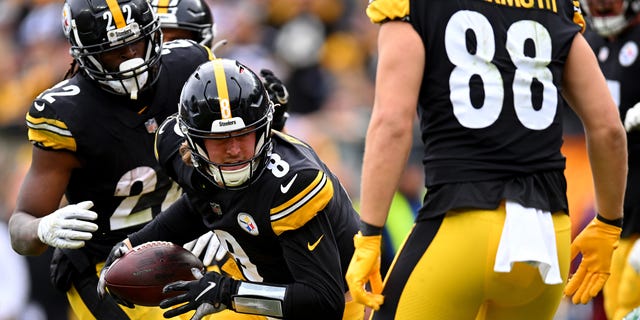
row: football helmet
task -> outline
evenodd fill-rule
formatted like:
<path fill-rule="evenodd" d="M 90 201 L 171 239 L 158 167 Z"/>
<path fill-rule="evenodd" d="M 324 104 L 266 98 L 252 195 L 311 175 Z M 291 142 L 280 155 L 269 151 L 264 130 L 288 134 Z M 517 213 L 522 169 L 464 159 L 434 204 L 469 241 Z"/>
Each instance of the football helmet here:
<path fill-rule="evenodd" d="M 194 40 L 202 45 L 211 47 L 213 39 L 215 35 L 215 26 L 213 16 L 209 7 L 205 0 L 151 0 L 151 5 L 159 17 L 160 23 L 162 28 L 171 28 L 182 29 L 190 31 L 194 34 Z"/>
<path fill-rule="evenodd" d="M 608 37 L 617 35 L 630 25 L 640 12 L 640 0 L 581 0 L 582 7 L 592 28 L 600 35 L 604 37 Z"/>
<path fill-rule="evenodd" d="M 180 130 L 184 135 L 191 152 L 192 162 L 196 170 L 215 185 L 224 189 L 240 189 L 245 188 L 257 180 L 266 168 L 272 150 L 271 129 L 273 118 L 273 104 L 260 78 L 250 69 L 238 61 L 227 59 L 215 59 L 201 65 L 188 79 L 183 88 L 180 99 L 178 119 Z M 205 147 L 204 139 L 224 139 L 246 135 L 255 132 L 255 145 L 253 157 L 244 161 L 233 163 L 216 163 L 210 160 Z M 229 169 L 237 166 L 244 166 L 239 169 Z"/>
<path fill-rule="evenodd" d="M 122 95 L 128 94 L 133 99 L 137 99 L 138 92 L 152 85 L 157 79 L 159 72 L 162 47 L 162 36 L 158 19 L 147 0 L 66 0 L 63 7 L 62 20 L 64 33 L 71 45 L 70 52 L 80 68 L 91 78 L 99 82 L 105 90 Z M 139 41 L 145 41 L 144 57 L 126 60 L 119 67 L 118 71 L 108 70 L 101 60 L 101 56 L 110 51 L 134 44 Z"/>

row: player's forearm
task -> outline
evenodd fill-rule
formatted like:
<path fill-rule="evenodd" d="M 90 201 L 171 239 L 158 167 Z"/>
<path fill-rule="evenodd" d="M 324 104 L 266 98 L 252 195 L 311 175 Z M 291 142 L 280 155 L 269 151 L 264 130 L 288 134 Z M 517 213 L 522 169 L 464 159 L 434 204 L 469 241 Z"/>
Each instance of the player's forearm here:
<path fill-rule="evenodd" d="M 411 131 L 395 128 L 390 128 L 388 124 L 373 117 L 367 135 L 363 164 L 361 194 L 361 219 L 365 222 L 374 226 L 381 226 L 385 224 L 392 199 L 400 180 L 401 174 L 407 161 L 412 140 Z"/>
<path fill-rule="evenodd" d="M 37 235 L 38 219 L 24 212 L 14 212 L 9 221 L 9 229 L 12 248 L 18 253 L 22 255 L 40 255 L 49 247 L 40 241 Z"/>
<path fill-rule="evenodd" d="M 609 129 L 604 128 L 595 132 L 587 132 L 587 143 L 589 154 L 590 163 L 592 167 L 596 197 L 597 210 L 600 215 L 607 219 L 612 220 L 621 218 L 623 213 L 623 200 L 626 187 L 627 167 L 627 152 L 626 135 L 624 130 L 621 126 Z"/>
<path fill-rule="evenodd" d="M 363 163 L 361 198 L 361 219 L 368 224 L 379 227 L 385 224 L 392 199 L 407 161 L 412 142 L 413 125 L 424 68 L 424 47 L 421 39 L 409 23 L 393 21 L 382 25 L 379 32 L 378 45 L 379 58 L 376 73 L 375 101 L 367 135 Z"/>

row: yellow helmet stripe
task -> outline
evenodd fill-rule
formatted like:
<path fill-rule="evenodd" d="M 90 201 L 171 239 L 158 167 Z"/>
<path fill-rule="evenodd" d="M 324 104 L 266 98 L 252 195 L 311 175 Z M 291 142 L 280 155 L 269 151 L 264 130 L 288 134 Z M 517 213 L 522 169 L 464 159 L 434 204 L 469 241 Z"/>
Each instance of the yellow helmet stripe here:
<path fill-rule="evenodd" d="M 124 18 L 124 16 L 119 5 L 118 4 L 118 0 L 106 0 L 106 2 L 113 16 L 114 21 L 116 26 L 116 28 L 120 29 L 121 28 L 126 27 L 126 22 Z"/>
<path fill-rule="evenodd" d="M 158 0 L 157 9 L 157 13 L 159 14 L 163 14 L 168 13 L 168 8 L 170 1 L 171 0 Z"/>
<path fill-rule="evenodd" d="M 232 117 L 231 112 L 228 89 L 226 80 L 226 76 L 222 60 L 216 58 L 213 62 L 213 66 L 218 96 L 220 110 L 222 119 L 228 119 Z"/>

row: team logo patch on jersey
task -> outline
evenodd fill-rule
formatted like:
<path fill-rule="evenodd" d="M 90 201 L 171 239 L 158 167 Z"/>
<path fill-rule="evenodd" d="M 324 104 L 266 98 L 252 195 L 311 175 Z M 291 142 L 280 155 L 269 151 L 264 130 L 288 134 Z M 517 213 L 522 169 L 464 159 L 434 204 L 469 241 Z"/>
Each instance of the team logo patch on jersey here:
<path fill-rule="evenodd" d="M 70 36 L 72 23 L 71 22 L 71 14 L 70 7 L 68 3 L 65 3 L 63 7 L 62 16 L 62 21 L 63 31 L 64 35 L 68 38 Z"/>
<path fill-rule="evenodd" d="M 630 42 L 625 43 L 621 49 L 619 56 L 619 61 L 622 66 L 627 67 L 633 64 L 636 60 L 638 56 L 638 47 L 636 43 L 632 41 L 628 41 Z"/>
<path fill-rule="evenodd" d="M 257 226 L 257 225 L 252 217 L 248 214 L 244 213 L 240 213 L 237 217 L 237 219 L 238 223 L 243 230 L 256 237 L 259 233 Z"/>
<path fill-rule="evenodd" d="M 212 202 L 209 203 L 212 210 L 217 216 L 221 216 L 222 214 L 221 206 L 219 204 Z"/>
<path fill-rule="evenodd" d="M 599 51 L 597 56 L 599 61 L 601 62 L 605 62 L 608 58 L 610 53 L 609 48 L 605 47 L 601 47 Z"/>
<path fill-rule="evenodd" d="M 155 118 L 151 118 L 145 122 L 145 126 L 148 132 L 152 134 L 156 132 L 158 128 L 158 124 Z"/>

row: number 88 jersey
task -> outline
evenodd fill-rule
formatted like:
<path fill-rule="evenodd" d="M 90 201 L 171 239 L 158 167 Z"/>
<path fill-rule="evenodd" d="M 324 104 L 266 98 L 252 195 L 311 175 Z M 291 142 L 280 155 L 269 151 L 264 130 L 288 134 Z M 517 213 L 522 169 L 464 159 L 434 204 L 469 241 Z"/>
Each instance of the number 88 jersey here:
<path fill-rule="evenodd" d="M 564 64 L 574 36 L 582 30 L 583 22 L 578 2 L 556 0 L 542 1 L 478 1 L 472 0 L 450 1 L 391 1 L 397 4 L 392 7 L 387 0 L 377 0 L 370 4 L 367 12 L 374 22 L 403 18 L 410 23 L 422 38 L 425 48 L 426 61 L 418 108 L 425 151 L 425 168 L 427 187 L 450 182 L 496 180 L 534 172 L 564 169 L 564 158 L 560 152 L 562 140 L 561 111 L 565 106 L 560 87 Z M 462 1 L 466 9 L 460 9 Z"/>

